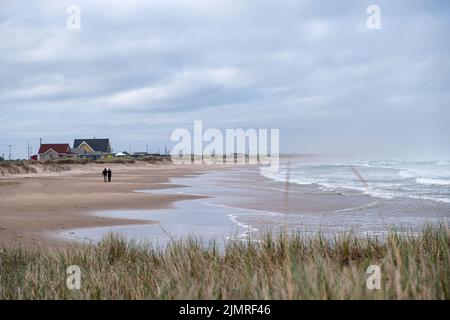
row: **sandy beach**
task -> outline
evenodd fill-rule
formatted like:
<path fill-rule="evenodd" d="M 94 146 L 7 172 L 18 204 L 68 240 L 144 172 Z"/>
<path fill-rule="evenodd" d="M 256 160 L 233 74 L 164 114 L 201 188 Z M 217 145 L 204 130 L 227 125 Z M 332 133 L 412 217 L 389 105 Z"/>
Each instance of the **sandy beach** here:
<path fill-rule="evenodd" d="M 107 234 L 111 232 L 123 234 L 128 240 L 159 242 L 166 243 L 174 238 L 185 238 L 192 235 L 205 240 L 218 240 L 222 245 L 231 239 L 243 239 L 249 237 L 257 237 L 267 231 L 282 231 L 309 233 L 323 232 L 332 234 L 343 231 L 354 231 L 361 234 L 382 235 L 392 229 L 419 229 L 426 224 L 447 221 L 449 209 L 448 203 L 400 196 L 392 198 L 385 198 L 346 188 L 325 189 L 317 184 L 286 183 L 263 176 L 257 166 L 224 166 L 157 164 L 138 162 L 131 164 L 115 164 L 105 165 L 113 170 L 113 183 L 104 183 L 101 174 L 105 164 L 72 165 L 70 171 L 6 176 L 0 178 L 0 243 L 7 244 L 36 245 L 58 247 L 76 241 L 98 242 Z"/>
<path fill-rule="evenodd" d="M 444 263 L 443 253 L 448 251 L 448 228 L 427 229 L 425 233 L 400 235 L 396 243 L 363 236 L 386 231 L 385 225 L 397 226 L 405 223 L 418 228 L 426 222 L 438 222 L 448 217 L 448 206 L 435 201 L 418 206 L 418 200 L 377 198 L 358 192 L 322 190 L 316 185 L 285 183 L 262 176 L 258 167 L 246 166 L 229 167 L 160 165 L 137 163 L 108 165 L 113 170 L 113 182 L 104 184 L 101 174 L 103 164 L 77 165 L 67 172 L 0 177 L 0 254 L 2 265 L 0 299 L 241 299 L 341 299 L 351 297 L 357 299 L 415 298 L 424 299 L 447 299 L 448 263 Z M 380 251 L 383 258 L 383 280 L 392 284 L 398 276 L 395 259 L 409 259 L 401 274 L 403 282 L 379 291 L 363 291 L 367 265 L 380 260 Z M 77 265 L 83 271 L 81 290 L 68 290 L 65 282 L 68 263 Z M 273 236 L 256 238 L 266 228 L 273 231 L 312 232 L 312 238 L 298 237 L 286 238 Z M 357 238 L 347 236 L 336 242 L 320 236 L 318 231 L 331 233 L 332 237 L 347 228 L 355 229 Z M 214 249 L 188 239 L 191 234 L 202 240 L 214 240 Z M 332 279 L 333 293 L 328 292 L 324 285 L 316 286 L 318 279 Z M 152 247 L 128 245 L 128 240 L 138 244 L 142 239 Z M 402 289 L 417 280 L 416 290 Z M 112 231 L 125 237 L 104 237 Z M 286 292 L 286 283 L 292 283 L 293 293 Z M 247 240 L 249 236 L 262 246 Z"/>
<path fill-rule="evenodd" d="M 304 235 L 328 234 L 332 236 L 338 233 L 352 232 L 361 236 L 367 235 L 384 237 L 389 231 L 418 231 L 427 224 L 446 223 L 450 206 L 443 202 L 401 196 L 392 198 L 385 198 L 368 194 L 362 191 L 345 188 L 324 188 L 317 184 L 300 184 L 293 181 L 288 183 L 269 178 L 261 174 L 259 166 L 239 166 L 235 165 L 224 170 L 215 166 L 191 166 L 189 170 L 197 170 L 198 175 L 172 175 L 168 177 L 169 185 L 154 184 L 150 189 L 144 186 L 135 191 L 152 197 L 169 196 L 174 200 L 169 207 L 144 208 L 140 207 L 102 208 L 91 213 L 98 218 L 125 220 L 131 223 L 85 228 L 70 228 L 50 233 L 51 237 L 86 243 L 98 243 L 109 233 L 116 233 L 138 243 L 143 242 L 163 247 L 175 239 L 186 239 L 193 236 L 199 239 L 206 245 L 213 240 L 222 248 L 231 240 L 257 240 L 266 233 L 288 232 Z"/>
<path fill-rule="evenodd" d="M 112 164 L 107 166 L 113 170 L 113 182 L 105 184 L 101 175 L 103 169 L 105 165 L 101 164 L 77 165 L 71 166 L 71 171 L 56 173 L 43 173 L 23 175 L 15 175 L 0 177 L 0 243 L 5 244 L 39 245 L 64 246 L 64 242 L 45 236 L 46 232 L 68 229 L 145 223 L 141 220 L 121 219 L 114 219 L 99 217 L 89 214 L 89 212 L 112 209 L 145 209 L 170 207 L 174 200 L 195 199 L 197 196 L 182 195 L 145 194 L 133 192 L 138 189 L 159 189 L 168 187 L 167 183 L 169 178 L 195 174 L 203 169 L 191 166 L 143 164 Z"/>
<path fill-rule="evenodd" d="M 0 177 L 0 256 L 2 265 L 0 299 L 266 299 L 387 299 L 448 299 L 448 265 L 445 254 L 448 250 L 448 229 L 449 205 L 444 202 L 397 197 L 392 199 L 378 197 L 347 188 L 325 190 L 318 185 L 284 182 L 261 175 L 260 168 L 255 166 L 185 166 L 136 162 L 132 164 L 115 164 L 107 165 L 113 172 L 113 183 L 104 183 L 101 174 L 105 164 L 74 165 L 70 171 Z M 378 291 L 363 291 L 367 266 L 381 258 L 384 281 L 392 285 Z M 68 264 L 78 266 L 82 272 L 82 287 L 78 290 L 68 290 L 66 280 Z M 407 261 L 400 276 L 404 283 L 398 282 L 397 259 Z M 409 232 L 392 233 L 398 227 L 406 227 Z M 406 290 L 413 281 L 418 281 L 414 290 Z M 286 291 L 286 283 L 292 283 L 292 293 Z M 429 223 L 434 223 L 434 228 L 422 228 Z M 277 237 L 278 232 L 294 237 Z M 330 293 L 327 286 L 337 289 Z"/>

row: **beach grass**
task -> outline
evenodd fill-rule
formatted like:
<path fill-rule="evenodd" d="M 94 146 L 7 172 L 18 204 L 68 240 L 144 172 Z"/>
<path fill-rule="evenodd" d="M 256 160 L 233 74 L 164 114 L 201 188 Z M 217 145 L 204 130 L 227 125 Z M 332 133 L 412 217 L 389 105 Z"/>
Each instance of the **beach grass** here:
<path fill-rule="evenodd" d="M 392 233 L 381 239 L 370 237 L 361 237 L 350 233 L 340 234 L 330 238 L 319 234 L 306 237 L 298 235 L 266 235 L 261 242 L 229 242 L 225 249 L 221 250 L 213 243 L 208 246 L 193 238 L 174 242 L 164 249 L 128 243 L 116 235 L 109 235 L 98 245 L 74 245 L 66 249 L 54 249 L 15 247 L 1 247 L 0 252 L 0 299 L 450 299 L 450 258 L 449 254 L 450 232 L 446 225 L 428 226 L 418 233 Z M 79 290 L 69 290 L 66 283 L 68 277 L 67 268 L 72 265 L 78 265 L 81 271 L 81 285 Z M 371 275 L 365 272 L 372 264 L 380 267 L 380 288 L 369 289 L 366 282 Z"/>

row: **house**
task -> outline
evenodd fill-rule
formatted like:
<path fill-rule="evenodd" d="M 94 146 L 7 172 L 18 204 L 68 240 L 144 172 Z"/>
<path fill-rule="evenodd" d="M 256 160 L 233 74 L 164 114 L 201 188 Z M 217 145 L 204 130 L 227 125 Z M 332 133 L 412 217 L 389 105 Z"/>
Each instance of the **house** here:
<path fill-rule="evenodd" d="M 73 146 L 72 151 L 77 154 L 78 158 L 85 158 L 95 160 L 101 159 L 110 156 L 112 150 L 110 144 L 109 139 L 99 139 L 93 138 L 95 139 L 75 139 Z"/>
<path fill-rule="evenodd" d="M 41 144 L 40 147 L 38 154 L 41 161 L 51 160 L 54 159 L 68 157 L 75 157 L 76 155 L 71 152 L 71 149 L 69 144 Z"/>

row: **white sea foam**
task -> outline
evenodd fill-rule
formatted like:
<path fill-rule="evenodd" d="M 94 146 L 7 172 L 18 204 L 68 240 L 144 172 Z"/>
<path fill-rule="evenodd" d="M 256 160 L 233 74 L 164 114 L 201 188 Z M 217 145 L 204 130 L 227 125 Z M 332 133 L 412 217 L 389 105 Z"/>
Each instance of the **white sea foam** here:
<path fill-rule="evenodd" d="M 450 180 L 441 179 L 425 178 L 416 178 L 416 182 L 421 184 L 432 185 L 441 185 L 443 186 L 450 185 Z"/>
<path fill-rule="evenodd" d="M 410 178 L 414 178 L 415 177 L 412 173 L 407 170 L 403 170 L 398 173 L 399 176 L 406 179 Z"/>
<path fill-rule="evenodd" d="M 450 198 L 442 198 L 427 196 L 415 196 L 411 195 L 410 198 L 421 200 L 429 200 L 439 202 L 446 203 L 450 203 Z"/>
<path fill-rule="evenodd" d="M 280 168 L 279 172 L 261 172 L 261 174 L 273 180 L 285 183 L 286 181 L 300 185 L 318 185 L 322 191 L 353 190 L 373 197 L 389 199 L 397 197 L 412 197 L 447 203 L 450 198 L 450 161 L 419 161 L 413 162 L 388 160 L 390 161 L 377 161 L 359 162 L 355 161 L 332 163 L 327 162 L 307 163 L 301 162 L 291 163 L 289 169 L 285 166 Z M 352 168 L 357 168 L 358 176 L 353 172 Z"/>
<path fill-rule="evenodd" d="M 371 203 L 362 205 L 363 206 L 353 207 L 342 209 L 334 210 L 335 213 L 345 212 L 358 211 L 362 209 L 368 208 L 377 205 L 379 202 L 379 200 L 376 200 L 372 202 Z"/>
<path fill-rule="evenodd" d="M 228 235 L 227 240 L 240 239 L 244 239 L 249 237 L 250 233 L 258 232 L 259 231 L 257 228 L 250 226 L 252 225 L 242 223 L 237 220 L 237 215 L 229 214 L 227 215 L 229 218 L 229 219 L 239 227 L 244 229 L 247 230 L 243 232 L 237 236 L 229 236 Z"/>
<path fill-rule="evenodd" d="M 369 196 L 380 198 L 388 199 L 392 199 L 396 197 L 396 195 L 395 193 L 381 190 L 377 189 L 367 188 L 362 192 L 365 194 Z"/>
<path fill-rule="evenodd" d="M 264 216 L 264 215 L 275 216 L 283 216 L 286 214 L 280 212 L 264 210 L 254 209 L 247 209 L 246 207 L 245 211 L 253 213 Z M 214 203 L 205 203 L 205 205 L 219 207 L 231 209 L 235 210 L 238 209 L 242 209 L 242 208 L 234 206 L 222 204 Z"/>

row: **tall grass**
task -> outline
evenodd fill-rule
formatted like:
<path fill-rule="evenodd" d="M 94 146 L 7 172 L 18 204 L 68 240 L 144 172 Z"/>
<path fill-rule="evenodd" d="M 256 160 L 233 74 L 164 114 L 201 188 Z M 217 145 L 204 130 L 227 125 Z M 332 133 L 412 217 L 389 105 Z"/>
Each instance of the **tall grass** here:
<path fill-rule="evenodd" d="M 418 234 L 406 233 L 399 234 L 391 233 L 385 239 L 361 238 L 351 234 L 337 235 L 332 239 L 317 235 L 306 238 L 296 235 L 268 235 L 260 242 L 230 242 L 223 251 L 213 243 L 206 247 L 195 239 L 175 242 L 164 249 L 156 249 L 148 246 L 131 244 L 114 235 L 110 235 L 97 245 L 76 245 L 64 250 L 36 249 L 2 247 L 0 254 L 0 299 L 7 299 L 450 299 L 450 266 L 449 248 L 450 232 L 444 225 L 426 228 Z M 77 264 L 82 270 L 80 290 L 69 290 L 66 285 L 66 267 Z M 381 289 L 369 290 L 366 286 L 368 265 L 379 265 L 381 269 Z"/>

